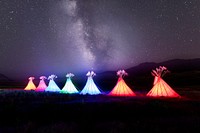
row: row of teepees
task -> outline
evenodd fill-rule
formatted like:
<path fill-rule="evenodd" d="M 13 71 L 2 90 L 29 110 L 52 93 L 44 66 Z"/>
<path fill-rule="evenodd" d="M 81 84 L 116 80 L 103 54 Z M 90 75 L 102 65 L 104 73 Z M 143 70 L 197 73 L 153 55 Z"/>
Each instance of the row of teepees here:
<path fill-rule="evenodd" d="M 71 77 L 75 76 L 73 75 L 75 74 L 69 73 L 66 75 L 67 79 L 65 84 L 62 90 L 58 87 L 54 80 L 54 79 L 58 77 L 56 75 L 52 75 L 48 77 L 49 81 L 50 79 L 48 86 L 46 85 L 44 80 L 47 79 L 45 76 L 41 76 L 40 79 L 40 81 L 38 87 L 35 86 L 33 82 L 34 77 L 30 77 L 29 80 L 28 84 L 24 90 L 46 91 L 55 92 L 69 93 L 70 94 L 77 93 L 85 95 L 85 94 L 94 95 L 100 94 L 102 93 L 95 84 L 93 80 L 93 78 L 96 74 L 92 71 L 90 71 L 85 75 L 89 77 L 88 78 L 85 86 L 81 92 L 78 91 L 72 82 Z M 167 72 L 169 72 L 166 67 L 162 66 L 158 67 L 160 68 L 156 68 L 156 70 L 152 70 L 151 74 L 154 76 L 154 80 L 153 87 L 146 95 L 146 96 L 163 97 L 180 97 L 180 95 L 173 90 L 162 78 Z M 128 75 L 124 70 L 120 70 L 116 73 L 119 77 L 117 83 L 113 89 L 108 95 L 115 96 L 136 96 L 136 95 L 128 86 L 123 79 L 124 76 Z"/>

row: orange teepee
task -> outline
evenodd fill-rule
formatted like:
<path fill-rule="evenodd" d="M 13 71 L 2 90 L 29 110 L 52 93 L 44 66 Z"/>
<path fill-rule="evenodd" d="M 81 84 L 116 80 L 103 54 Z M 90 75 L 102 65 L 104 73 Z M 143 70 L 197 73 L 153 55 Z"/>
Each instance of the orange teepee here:
<path fill-rule="evenodd" d="M 129 75 L 123 70 L 119 70 L 117 73 L 117 74 L 119 77 L 118 81 L 114 88 L 113 89 L 108 95 L 115 96 L 136 96 L 136 95 L 128 86 L 125 82 L 122 77 L 125 75 Z"/>

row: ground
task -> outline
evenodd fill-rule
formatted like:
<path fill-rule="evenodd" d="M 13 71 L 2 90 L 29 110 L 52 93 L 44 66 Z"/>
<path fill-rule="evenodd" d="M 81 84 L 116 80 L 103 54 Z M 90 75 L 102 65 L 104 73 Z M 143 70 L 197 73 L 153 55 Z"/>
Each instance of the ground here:
<path fill-rule="evenodd" d="M 142 95 L 134 97 L 110 97 L 106 95 L 100 95 L 92 96 L 88 95 L 84 96 L 79 94 L 75 95 L 62 94 L 58 93 L 28 91 L 11 89 L 2 89 L 0 92 L 0 112 L 1 116 L 0 131 L 2 133 L 6 132 L 35 133 L 76 133 L 81 132 L 104 133 L 139 132 L 200 132 L 200 102 L 199 95 L 192 96 L 193 92 L 187 93 L 184 91 L 180 92 L 183 98 L 153 98 L 147 97 L 141 92 L 135 92 Z"/>

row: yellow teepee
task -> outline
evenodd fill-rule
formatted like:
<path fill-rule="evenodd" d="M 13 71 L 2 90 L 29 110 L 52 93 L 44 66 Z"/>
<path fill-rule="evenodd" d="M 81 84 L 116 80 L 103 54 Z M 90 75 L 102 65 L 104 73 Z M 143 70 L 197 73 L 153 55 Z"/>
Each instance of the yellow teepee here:
<path fill-rule="evenodd" d="M 33 80 L 36 78 L 32 77 L 29 77 L 29 81 L 27 85 L 24 90 L 35 90 L 36 88 L 35 83 L 34 85 Z"/>

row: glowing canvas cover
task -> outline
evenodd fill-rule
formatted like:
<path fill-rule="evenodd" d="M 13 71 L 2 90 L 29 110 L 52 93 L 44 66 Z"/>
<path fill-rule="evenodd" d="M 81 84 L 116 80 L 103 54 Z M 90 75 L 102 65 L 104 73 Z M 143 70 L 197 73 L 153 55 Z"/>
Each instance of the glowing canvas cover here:
<path fill-rule="evenodd" d="M 154 85 L 152 89 L 147 93 L 147 96 L 160 97 L 180 97 L 180 95 L 173 90 L 162 78 L 165 74 L 169 72 L 166 67 L 162 66 L 158 67 L 160 68 L 156 68 L 156 70 L 152 70 L 151 74 L 155 77 L 154 80 Z"/>
<path fill-rule="evenodd" d="M 42 76 L 41 75 L 40 80 L 38 87 L 34 90 L 37 91 L 46 91 L 44 90 L 48 87 L 47 86 L 44 80 L 48 78 L 44 76 Z"/>
<path fill-rule="evenodd" d="M 45 90 L 45 91 L 54 92 L 59 92 L 60 90 L 60 89 L 57 85 L 54 80 L 54 78 L 58 78 L 57 77 L 56 75 L 52 75 L 48 77 L 48 80 L 50 80 L 48 86 Z"/>
<path fill-rule="evenodd" d="M 67 79 L 66 82 L 62 90 L 61 89 L 61 93 L 67 93 L 71 94 L 74 93 L 78 93 L 78 91 L 74 85 L 71 80 L 71 76 L 72 77 L 75 75 L 71 73 L 69 73 L 66 75 Z"/>
<path fill-rule="evenodd" d="M 85 94 L 94 95 L 101 94 L 100 90 L 98 89 L 93 80 L 93 76 L 94 76 L 97 74 L 92 71 L 90 71 L 85 75 L 89 77 L 88 78 L 85 86 L 81 92 L 79 93 L 85 95 L 87 95 Z"/>
<path fill-rule="evenodd" d="M 36 78 L 32 77 L 29 77 L 29 81 L 27 85 L 24 90 L 35 90 L 36 88 L 35 83 L 34 85 L 33 80 Z"/>
<path fill-rule="evenodd" d="M 119 77 L 117 83 L 113 89 L 108 95 L 115 96 L 136 96 L 136 95 L 128 86 L 123 79 L 123 76 L 129 75 L 123 70 L 119 70 L 117 73 L 117 74 Z"/>

